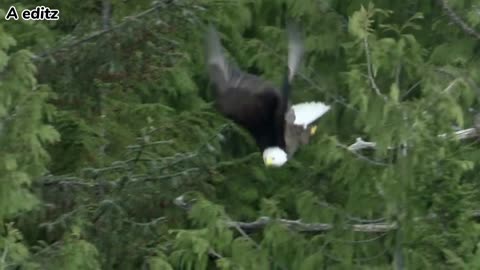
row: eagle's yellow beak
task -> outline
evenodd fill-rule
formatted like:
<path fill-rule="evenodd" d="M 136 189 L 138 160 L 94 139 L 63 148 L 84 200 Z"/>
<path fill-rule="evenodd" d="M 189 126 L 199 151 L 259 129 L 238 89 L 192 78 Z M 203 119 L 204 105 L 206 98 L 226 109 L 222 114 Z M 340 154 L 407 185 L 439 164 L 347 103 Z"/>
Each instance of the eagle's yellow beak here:
<path fill-rule="evenodd" d="M 271 166 L 273 163 L 273 159 L 270 157 L 266 157 L 268 158 L 265 158 L 264 162 L 266 166 Z"/>
<path fill-rule="evenodd" d="M 317 126 L 315 125 L 311 127 L 310 131 L 310 135 L 314 135 L 315 134 L 317 130 Z"/>

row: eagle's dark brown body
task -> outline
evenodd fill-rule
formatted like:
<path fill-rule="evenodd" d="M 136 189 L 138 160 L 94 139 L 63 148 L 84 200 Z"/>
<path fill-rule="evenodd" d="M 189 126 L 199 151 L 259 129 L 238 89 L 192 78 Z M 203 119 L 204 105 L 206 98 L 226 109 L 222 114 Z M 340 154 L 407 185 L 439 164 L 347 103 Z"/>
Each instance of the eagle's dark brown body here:
<path fill-rule="evenodd" d="M 224 91 L 218 91 L 216 102 L 217 109 L 227 117 L 248 130 L 255 139 L 257 144 L 261 151 L 268 147 L 277 146 L 285 148 L 284 133 L 284 117 L 285 113 L 281 102 L 285 102 L 277 89 L 271 84 L 254 75 L 243 73 L 232 79 L 232 84 Z"/>

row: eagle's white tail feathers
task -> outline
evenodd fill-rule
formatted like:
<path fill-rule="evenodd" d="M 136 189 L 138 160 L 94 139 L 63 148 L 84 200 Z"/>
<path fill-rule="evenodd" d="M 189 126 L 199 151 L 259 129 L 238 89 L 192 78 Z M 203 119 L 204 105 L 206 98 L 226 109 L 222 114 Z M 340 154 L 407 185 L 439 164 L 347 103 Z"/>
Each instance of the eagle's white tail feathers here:
<path fill-rule="evenodd" d="M 330 110 L 330 106 L 325 104 L 321 102 L 304 102 L 306 103 L 301 103 L 293 105 L 292 109 L 295 115 L 294 125 L 302 126 L 305 128 L 310 124 L 322 116 Z"/>

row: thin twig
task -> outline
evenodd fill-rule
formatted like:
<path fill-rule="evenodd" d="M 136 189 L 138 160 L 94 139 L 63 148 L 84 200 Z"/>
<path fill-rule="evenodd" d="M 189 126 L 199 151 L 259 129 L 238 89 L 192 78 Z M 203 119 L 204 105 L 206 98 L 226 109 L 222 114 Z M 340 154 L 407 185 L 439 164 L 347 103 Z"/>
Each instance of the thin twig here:
<path fill-rule="evenodd" d="M 372 69 L 372 65 L 370 52 L 367 38 L 366 36 L 364 39 L 364 45 L 366 58 L 367 64 L 368 76 L 372 87 L 376 93 L 378 95 L 382 97 L 383 97 L 384 100 L 386 100 L 386 96 L 383 95 L 377 85 L 375 81 Z"/>
<path fill-rule="evenodd" d="M 405 98 L 414 90 L 420 85 L 422 81 L 420 80 L 418 81 L 414 84 L 402 95 L 401 100 L 403 100 Z"/>
<path fill-rule="evenodd" d="M 460 27 L 462 31 L 480 40 L 480 33 L 478 32 L 467 24 L 463 19 L 458 16 L 448 4 L 449 3 L 445 0 L 437 0 L 437 2 L 442 8 L 451 21 L 456 24 Z"/>
<path fill-rule="evenodd" d="M 217 252 L 211 248 L 210 248 L 208 252 L 210 256 L 214 257 L 216 259 L 221 259 L 224 257 Z"/>
<path fill-rule="evenodd" d="M 138 222 L 126 219 L 124 222 L 130 224 L 134 226 L 143 227 L 147 227 L 155 225 L 159 223 L 160 222 L 164 222 L 166 221 L 166 217 L 159 217 L 147 222 Z"/>
<path fill-rule="evenodd" d="M 7 263 L 6 263 L 8 251 L 8 247 L 6 244 L 2 253 L 1 262 L 1 267 L 2 269 L 6 269 L 6 267 Z"/>

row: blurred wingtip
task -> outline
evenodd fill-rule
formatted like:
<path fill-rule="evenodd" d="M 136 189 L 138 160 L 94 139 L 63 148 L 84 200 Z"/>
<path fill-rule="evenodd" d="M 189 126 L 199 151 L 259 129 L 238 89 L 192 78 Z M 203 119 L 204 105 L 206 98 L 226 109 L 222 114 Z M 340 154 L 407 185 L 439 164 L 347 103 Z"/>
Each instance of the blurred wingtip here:
<path fill-rule="evenodd" d="M 304 52 L 304 47 L 303 42 L 304 38 L 300 27 L 298 22 L 291 20 L 286 25 L 288 36 L 288 57 L 289 79 L 290 83 L 292 81 L 294 76 L 297 72 L 299 68 Z"/>
<path fill-rule="evenodd" d="M 221 44 L 219 35 L 214 25 L 209 23 L 206 30 L 205 40 L 206 44 L 207 66 L 210 75 L 210 79 L 214 81 L 218 86 L 223 86 L 228 82 L 230 75 L 230 69 L 224 55 L 223 48 Z"/>

